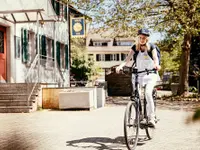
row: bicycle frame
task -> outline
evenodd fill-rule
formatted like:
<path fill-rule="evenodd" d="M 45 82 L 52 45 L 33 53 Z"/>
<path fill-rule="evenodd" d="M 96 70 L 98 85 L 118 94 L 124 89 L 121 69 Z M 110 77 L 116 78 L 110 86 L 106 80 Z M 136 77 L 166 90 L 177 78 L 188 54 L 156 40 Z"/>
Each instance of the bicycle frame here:
<path fill-rule="evenodd" d="M 138 80 L 138 75 L 136 72 L 135 77 L 135 82 L 134 80 L 135 84 L 135 88 L 134 95 L 133 94 L 133 88 L 132 89 L 132 93 L 131 100 L 135 102 L 136 102 L 136 105 L 138 111 L 138 107 L 139 105 L 139 110 L 141 113 L 142 109 L 140 97 L 140 93 L 139 92 L 140 88 L 139 85 L 140 87 Z M 133 84 L 131 85 L 133 86 Z"/>
<path fill-rule="evenodd" d="M 139 74 L 145 72 L 148 74 L 151 73 L 155 73 L 156 70 L 155 69 L 149 70 L 146 69 L 146 70 L 138 72 L 139 71 L 135 68 L 131 68 L 133 69 L 132 72 L 132 76 L 134 73 L 135 77 L 135 82 L 134 80 L 135 84 L 135 88 L 134 95 L 132 94 L 131 99 L 132 101 L 136 102 L 136 107 L 139 107 L 139 113 L 141 116 L 142 114 L 144 118 L 147 118 L 146 105 L 147 104 L 146 99 L 144 94 L 144 103 L 143 114 L 142 111 L 141 99 L 140 94 L 140 87 L 138 79 Z M 132 93 L 133 93 L 133 87 L 132 89 Z M 145 84 L 145 86 L 144 89 L 146 86 Z M 137 109 L 138 111 L 138 108 Z"/>

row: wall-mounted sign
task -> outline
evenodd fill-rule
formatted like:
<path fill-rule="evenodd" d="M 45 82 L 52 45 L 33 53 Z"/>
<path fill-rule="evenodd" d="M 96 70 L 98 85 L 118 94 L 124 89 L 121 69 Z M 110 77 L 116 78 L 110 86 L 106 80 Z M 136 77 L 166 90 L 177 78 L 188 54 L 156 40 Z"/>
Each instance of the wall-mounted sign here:
<path fill-rule="evenodd" d="M 71 18 L 71 37 L 73 38 L 77 37 L 80 38 L 84 38 L 85 36 L 85 18 L 83 17 L 80 17 L 76 18 Z"/>

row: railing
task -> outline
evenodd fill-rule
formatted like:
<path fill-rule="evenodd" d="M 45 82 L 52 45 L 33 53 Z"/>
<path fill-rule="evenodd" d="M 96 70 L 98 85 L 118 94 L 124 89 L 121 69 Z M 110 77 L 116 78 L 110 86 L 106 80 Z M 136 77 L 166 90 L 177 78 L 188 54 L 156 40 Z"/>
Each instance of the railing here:
<path fill-rule="evenodd" d="M 39 69 L 37 65 L 38 65 L 39 55 L 37 54 L 32 63 L 31 64 L 31 65 L 27 73 L 25 79 L 26 84 L 27 82 L 27 91 L 28 95 L 27 102 L 27 106 L 29 106 L 31 95 L 32 97 L 33 91 L 34 91 L 36 86 L 38 83 L 39 78 L 38 74 L 38 70 L 36 71 L 35 69 Z"/>
<path fill-rule="evenodd" d="M 43 83 L 58 84 L 59 87 L 63 85 L 64 83 L 64 78 L 62 73 L 58 66 L 57 62 L 55 63 L 53 58 L 41 55 L 39 56 L 37 53 L 25 77 L 25 82 L 27 83 L 27 87 L 28 99 L 27 104 L 29 107 L 30 100 L 33 93 L 37 84 L 39 83 Z M 40 57 L 40 60 L 39 58 Z"/>

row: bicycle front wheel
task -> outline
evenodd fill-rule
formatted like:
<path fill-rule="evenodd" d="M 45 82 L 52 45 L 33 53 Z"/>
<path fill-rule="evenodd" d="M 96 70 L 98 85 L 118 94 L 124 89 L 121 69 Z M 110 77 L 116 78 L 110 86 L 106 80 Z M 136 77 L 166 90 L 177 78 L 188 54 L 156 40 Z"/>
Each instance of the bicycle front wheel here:
<path fill-rule="evenodd" d="M 136 148 L 138 140 L 139 130 L 139 111 L 137 110 L 138 108 L 136 105 L 136 103 L 132 101 L 130 101 L 127 105 L 125 112 L 124 121 L 124 134 L 126 145 L 129 150 L 134 150 Z"/>

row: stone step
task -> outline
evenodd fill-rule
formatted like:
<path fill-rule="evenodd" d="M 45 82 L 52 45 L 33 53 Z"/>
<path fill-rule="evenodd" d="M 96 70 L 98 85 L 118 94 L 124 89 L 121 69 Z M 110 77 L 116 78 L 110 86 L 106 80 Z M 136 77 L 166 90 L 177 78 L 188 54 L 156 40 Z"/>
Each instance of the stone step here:
<path fill-rule="evenodd" d="M 29 89 L 27 88 L 33 89 L 31 88 L 35 85 L 31 83 L 32 84 L 22 83 L 2 83 L 4 84 L 0 84 L 0 90 L 3 89 L 17 89 L 15 88 L 20 89 Z M 40 84 L 38 84 L 37 83 L 36 88 L 39 88 L 40 86 Z"/>
<path fill-rule="evenodd" d="M 1 92 L 0 97 L 0 101 L 3 100 L 27 100 L 29 95 L 25 94 L 10 94 L 12 93 L 8 94 L 9 93 L 5 94 L 2 94 Z M 33 99 L 37 96 L 39 95 L 37 94 L 32 94 L 31 99 Z"/>
<path fill-rule="evenodd" d="M 4 107 L 6 106 L 0 106 L 0 113 L 27 113 L 31 112 L 32 106 L 10 106 Z"/>
<path fill-rule="evenodd" d="M 4 107 L 11 106 L 27 106 L 28 105 L 27 100 L 13 100 L 15 101 L 11 100 L 0 100 L 0 106 L 6 106 Z M 29 102 L 29 106 L 32 106 L 33 102 L 34 103 L 36 102 L 32 100 L 30 101 Z"/>
<path fill-rule="evenodd" d="M 31 91 L 33 88 L 33 86 L 16 86 L 12 85 L 14 86 L 9 86 L 3 87 L 5 86 L 1 87 L 0 85 L 0 92 L 3 91 L 17 91 L 15 90 L 22 91 Z M 35 89 L 36 89 L 40 88 L 36 86 Z"/>
<path fill-rule="evenodd" d="M 31 91 L 32 90 L 22 89 L 13 89 L 9 90 L 8 88 L 8 90 L 4 89 L 0 89 L 0 94 L 24 94 L 32 92 Z M 33 92 L 35 95 L 39 90 L 39 89 L 35 89 Z"/>
<path fill-rule="evenodd" d="M 38 105 L 35 103 L 35 99 L 38 95 L 41 88 L 41 85 L 39 84 L 36 85 L 34 90 L 30 99 L 29 106 L 27 106 L 27 100 L 29 95 L 33 88 L 35 84 L 35 83 L 30 84 L 24 83 L 2 83 L 4 84 L 0 84 L 0 113 L 23 113 L 21 112 L 27 113 L 33 111 L 35 111 L 37 107 L 34 106 Z"/>

